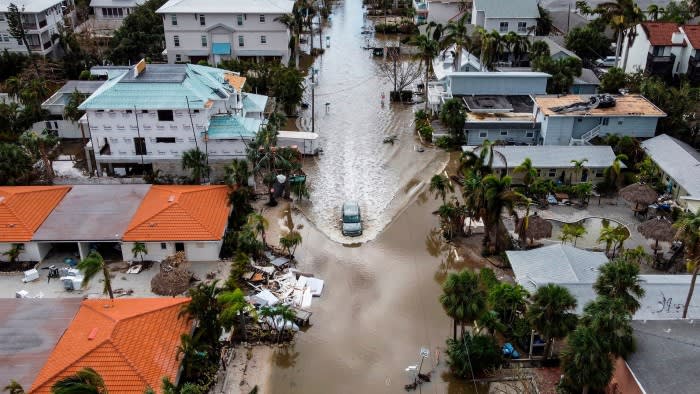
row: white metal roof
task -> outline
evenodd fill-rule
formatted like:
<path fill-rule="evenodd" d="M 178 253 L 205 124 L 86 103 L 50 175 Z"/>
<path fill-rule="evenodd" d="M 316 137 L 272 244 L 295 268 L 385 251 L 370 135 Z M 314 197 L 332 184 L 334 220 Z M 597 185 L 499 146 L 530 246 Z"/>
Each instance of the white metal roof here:
<path fill-rule="evenodd" d="M 228 0 L 224 1 L 220 0 L 170 0 L 157 10 L 157 13 L 198 13 L 202 14 L 209 13 L 240 14 L 240 13 L 261 14 L 287 14 L 292 12 L 294 1 L 290 0 Z"/>
<path fill-rule="evenodd" d="M 571 146 L 539 145 L 537 146 L 496 146 L 493 148 L 505 157 L 507 163 L 504 163 L 500 155 L 495 156 L 493 166 L 495 168 L 503 168 L 507 165 L 511 169 L 521 164 L 526 158 L 530 158 L 535 168 L 571 168 L 575 167 L 571 160 L 577 160 L 588 159 L 584 164 L 586 168 L 605 168 L 610 166 L 615 158 L 615 154 L 610 146 Z M 472 146 L 464 146 L 462 151 L 471 151 L 478 147 Z"/>
<path fill-rule="evenodd" d="M 11 3 L 15 4 L 21 12 L 30 13 L 35 13 L 43 11 L 52 7 L 53 6 L 62 4 L 62 0 L 0 0 L 0 11 L 5 12 L 8 8 Z"/>
<path fill-rule="evenodd" d="M 666 173 L 671 177 L 693 197 L 700 197 L 700 154 L 688 145 L 676 139 L 665 134 L 663 134 L 642 142 L 642 147 L 655 163 Z"/>
<path fill-rule="evenodd" d="M 538 18 L 540 17 L 537 5 L 537 0 L 519 0 L 515 1 L 511 0 L 474 0 L 473 9 L 477 11 L 484 11 L 485 17 L 488 18 L 512 18 L 516 19 L 529 18 Z"/>
<path fill-rule="evenodd" d="M 314 140 L 318 138 L 318 134 L 310 132 L 290 131 L 278 131 L 277 137 L 280 138 L 296 139 L 303 140 Z"/>

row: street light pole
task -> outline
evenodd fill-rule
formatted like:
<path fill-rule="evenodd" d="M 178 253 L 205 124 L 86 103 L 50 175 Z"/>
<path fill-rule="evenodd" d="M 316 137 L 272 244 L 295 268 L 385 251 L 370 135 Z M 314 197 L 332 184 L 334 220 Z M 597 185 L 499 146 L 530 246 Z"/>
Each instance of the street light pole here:
<path fill-rule="evenodd" d="M 312 133 L 316 132 L 315 131 L 315 70 L 312 65 L 311 72 L 312 73 L 311 77 L 312 99 L 311 107 L 312 111 Z"/>

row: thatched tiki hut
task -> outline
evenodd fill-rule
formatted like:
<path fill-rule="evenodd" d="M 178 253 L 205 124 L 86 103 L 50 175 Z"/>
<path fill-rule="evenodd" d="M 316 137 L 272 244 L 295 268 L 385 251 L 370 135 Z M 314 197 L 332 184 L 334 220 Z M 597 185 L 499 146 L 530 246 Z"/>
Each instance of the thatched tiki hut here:
<path fill-rule="evenodd" d="M 631 203 L 635 204 L 634 209 L 635 213 L 646 211 L 648 205 L 653 203 L 657 200 L 658 194 L 656 191 L 646 184 L 639 183 L 635 183 L 622 188 L 619 193 L 622 198 Z M 639 209 L 640 204 L 645 208 Z"/>
<path fill-rule="evenodd" d="M 653 248 L 655 252 L 659 250 L 659 241 L 670 242 L 674 240 L 675 232 L 671 222 L 667 219 L 662 217 L 655 217 L 641 224 L 637 227 L 638 231 L 646 238 L 655 240 L 655 245 Z"/>
<path fill-rule="evenodd" d="M 537 240 L 545 238 L 551 238 L 553 226 L 551 222 L 542 218 L 536 212 L 532 215 L 521 218 L 520 217 L 516 223 L 516 230 L 521 241 L 529 240 L 531 245 Z"/>

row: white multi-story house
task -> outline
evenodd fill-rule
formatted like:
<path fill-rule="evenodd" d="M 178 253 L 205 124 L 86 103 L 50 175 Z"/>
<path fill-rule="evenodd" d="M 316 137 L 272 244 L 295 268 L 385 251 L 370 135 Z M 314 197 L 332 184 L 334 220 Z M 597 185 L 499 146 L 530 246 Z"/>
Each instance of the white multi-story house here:
<path fill-rule="evenodd" d="M 170 0 L 156 11 L 163 17 L 167 56 L 169 63 L 187 62 L 196 63 L 202 60 L 215 65 L 225 59 L 234 58 L 261 61 L 277 60 L 286 65 L 290 56 L 290 33 L 288 27 L 276 20 L 281 16 L 292 12 L 294 2 L 290 0 L 267 0 L 263 1 L 247 0 Z"/>
<path fill-rule="evenodd" d="M 511 31 L 521 35 L 528 35 L 537 26 L 537 20 L 540 16 L 537 4 L 537 0 L 473 0 L 471 19 L 471 24 L 481 27 L 490 32 L 494 30 L 503 35 Z"/>
<path fill-rule="evenodd" d="M 124 175 L 159 169 L 165 174 L 183 175 L 181 160 L 184 151 L 197 148 L 206 153 L 212 169 L 212 178 L 218 177 L 224 165 L 234 158 L 244 156 L 246 143 L 254 138 L 263 123 L 267 97 L 241 92 L 245 79 L 232 72 L 215 68 L 189 64 L 147 64 L 143 61 L 128 69 L 118 68 L 108 74 L 108 80 L 80 105 L 80 109 L 87 112 L 81 120 L 90 130 L 91 147 L 94 153 L 98 173 L 106 171 L 110 174 Z"/>
<path fill-rule="evenodd" d="M 10 33 L 6 15 L 9 6 L 12 2 L 17 6 L 21 14 L 26 35 L 30 50 L 36 54 L 45 55 L 51 54 L 57 43 L 52 40 L 52 36 L 58 32 L 58 26 L 67 23 L 73 24 L 72 19 L 74 15 L 74 0 L 0 0 L 0 51 L 7 49 L 11 52 L 26 52 L 27 50 L 23 42 L 12 37 Z"/>
<path fill-rule="evenodd" d="M 143 4 L 145 0 L 90 0 L 90 7 L 93 13 L 87 22 L 92 30 L 99 34 L 101 33 L 111 35 L 112 32 L 120 27 L 124 19 L 133 12 L 138 5 Z"/>
<path fill-rule="evenodd" d="M 629 73 L 640 71 L 648 75 L 662 77 L 668 79 L 678 75 L 686 74 L 689 79 L 695 82 L 700 81 L 700 25 L 680 25 L 673 22 L 644 22 L 636 26 L 636 35 L 631 43 L 625 37 L 619 66 Z"/>

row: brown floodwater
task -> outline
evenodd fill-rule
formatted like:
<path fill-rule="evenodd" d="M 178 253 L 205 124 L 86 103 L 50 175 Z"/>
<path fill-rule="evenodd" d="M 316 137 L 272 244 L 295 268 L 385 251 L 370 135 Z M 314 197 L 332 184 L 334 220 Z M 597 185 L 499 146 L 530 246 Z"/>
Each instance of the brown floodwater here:
<path fill-rule="evenodd" d="M 324 28 L 324 35 L 329 35 L 331 46 L 314 64 L 319 71 L 316 92 L 316 128 L 324 154 L 304 162 L 311 189 L 311 200 L 297 203 L 305 215 L 287 213 L 282 217 L 284 226 L 299 229 L 304 241 L 296 253 L 300 269 L 326 281 L 322 297 L 313 299 L 311 327 L 298 334 L 295 345 L 275 351 L 269 383 L 262 386 L 266 393 L 401 393 L 412 378 L 405 370 L 409 365 L 418 364 L 420 347 L 429 347 L 432 356 L 423 363 L 422 372 L 433 371 L 433 381 L 420 387 L 418 392 L 451 393 L 476 393 L 473 384 L 451 379 L 446 367 L 445 340 L 452 334 L 452 324 L 437 300 L 447 272 L 475 266 L 470 262 L 457 259 L 452 247 L 445 244 L 436 229 L 438 218 L 431 213 L 440 205 L 427 192 L 426 184 L 431 175 L 442 171 L 449 158 L 448 154 L 432 148 L 418 153 L 412 124 L 413 110 L 423 106 L 392 105 L 388 103 L 389 84 L 377 71 L 378 60 L 361 47 L 366 44 L 366 36 L 360 34 L 364 21 L 361 0 L 347 0 L 336 5 L 329 26 Z M 361 205 L 365 230 L 362 237 L 348 238 L 340 234 L 339 218 L 342 202 L 351 199 L 357 200 Z M 396 144 L 383 144 L 382 140 L 389 135 L 397 135 Z M 382 106 L 381 92 L 387 97 Z M 301 115 L 309 118 L 310 110 Z"/>

